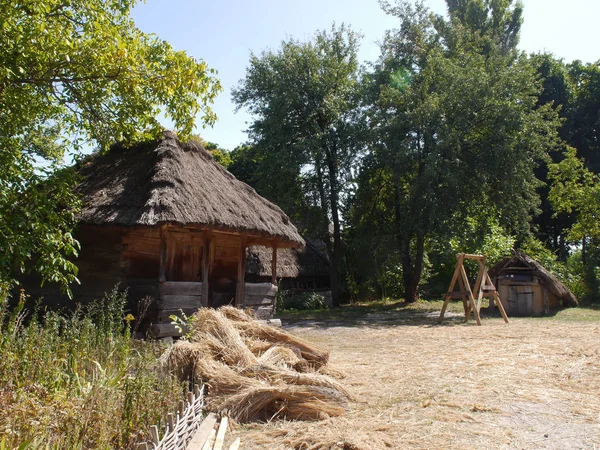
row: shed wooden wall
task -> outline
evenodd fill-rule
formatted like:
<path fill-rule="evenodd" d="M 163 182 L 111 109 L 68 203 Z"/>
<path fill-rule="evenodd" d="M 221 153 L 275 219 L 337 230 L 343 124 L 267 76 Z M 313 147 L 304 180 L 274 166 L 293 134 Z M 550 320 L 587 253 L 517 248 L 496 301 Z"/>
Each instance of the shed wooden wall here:
<path fill-rule="evenodd" d="M 516 282 L 509 279 L 502 279 L 497 282 L 498 286 L 497 289 L 504 308 L 508 315 L 516 315 L 516 311 L 511 306 L 511 287 L 522 287 L 530 289 L 533 293 L 533 315 L 542 315 L 545 313 L 544 296 L 544 284 L 537 279 L 531 282 Z M 548 305 L 550 310 L 557 309 L 560 305 L 560 301 L 556 295 L 547 289 Z"/>

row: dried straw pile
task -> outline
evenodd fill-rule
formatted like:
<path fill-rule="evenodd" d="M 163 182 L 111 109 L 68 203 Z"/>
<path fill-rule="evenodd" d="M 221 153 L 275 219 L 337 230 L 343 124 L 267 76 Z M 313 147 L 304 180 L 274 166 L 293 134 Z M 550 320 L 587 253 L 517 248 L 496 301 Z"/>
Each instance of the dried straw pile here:
<path fill-rule="evenodd" d="M 282 418 L 294 420 L 316 420 L 343 414 L 349 395 L 340 382 L 328 375 L 323 374 L 329 355 L 327 351 L 274 327 L 261 324 L 248 314 L 233 307 L 224 307 L 217 310 L 205 308 L 198 311 L 193 319 L 189 341 L 181 341 L 172 346 L 161 358 L 160 365 L 165 369 L 176 373 L 183 379 L 194 379 L 202 382 L 208 387 L 207 410 L 225 414 L 241 422 Z"/>

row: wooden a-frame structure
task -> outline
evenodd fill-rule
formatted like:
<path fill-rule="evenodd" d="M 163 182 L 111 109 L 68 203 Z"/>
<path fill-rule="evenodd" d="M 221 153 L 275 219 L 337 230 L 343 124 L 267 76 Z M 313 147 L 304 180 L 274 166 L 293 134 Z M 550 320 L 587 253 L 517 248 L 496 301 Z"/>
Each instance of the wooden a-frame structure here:
<path fill-rule="evenodd" d="M 498 307 L 505 322 L 508 323 L 508 318 L 500 300 L 499 295 L 489 276 L 486 265 L 486 257 L 483 255 L 476 255 L 459 253 L 456 255 L 457 261 L 454 273 L 448 291 L 444 297 L 444 301 L 438 323 L 442 322 L 448 303 L 453 299 L 461 299 L 465 310 L 465 322 L 470 319 L 471 312 L 473 312 L 478 325 L 481 325 L 480 312 L 483 297 L 490 299 L 490 306 L 493 300 Z M 478 264 L 479 270 L 473 291 L 470 284 L 464 265 L 466 259 L 475 260 Z M 459 291 L 455 291 L 455 287 L 458 281 Z"/>

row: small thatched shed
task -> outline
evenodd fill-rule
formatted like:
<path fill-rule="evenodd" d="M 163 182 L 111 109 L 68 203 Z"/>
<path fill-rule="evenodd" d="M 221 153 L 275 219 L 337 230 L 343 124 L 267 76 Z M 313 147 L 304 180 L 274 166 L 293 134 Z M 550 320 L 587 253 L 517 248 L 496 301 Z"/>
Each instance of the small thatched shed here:
<path fill-rule="evenodd" d="M 539 263 L 524 253 L 519 252 L 510 257 L 506 258 L 490 269 L 490 275 L 498 292 L 504 308 L 509 315 L 518 316 L 526 316 L 546 314 L 560 306 L 578 306 L 577 300 L 567 287 Z"/>
<path fill-rule="evenodd" d="M 276 277 L 279 281 L 279 285 L 286 289 L 324 289 L 330 286 L 330 273 L 329 260 L 325 244 L 322 240 L 305 238 L 306 246 L 302 248 L 288 248 L 277 250 L 277 262 Z M 247 249 L 247 261 L 246 265 L 247 279 L 257 282 L 264 282 L 272 279 L 272 252 L 264 246 L 252 246 Z"/>
<path fill-rule="evenodd" d="M 276 248 L 301 248 L 305 243 L 294 226 L 280 208 L 258 195 L 251 187 L 240 181 L 213 160 L 212 156 L 196 142 L 181 143 L 173 132 L 166 132 L 160 140 L 127 148 L 115 146 L 105 154 L 93 155 L 81 163 L 79 169 L 82 179 L 78 189 L 84 200 L 77 237 L 82 247 L 78 261 L 80 285 L 72 289 L 79 300 L 98 298 L 118 282 L 128 287 L 133 301 L 149 295 L 156 299 L 158 308 L 154 322 L 170 322 L 169 316 L 182 310 L 188 315 L 201 306 L 218 306 L 229 302 L 241 307 L 252 306 L 265 315 L 272 314 L 277 288 L 270 283 L 250 284 L 245 283 L 246 248 L 255 245 L 268 246 L 275 255 Z M 158 328 L 158 335 L 170 333 L 166 325 Z M 47 297 L 48 292 L 37 290 Z"/>

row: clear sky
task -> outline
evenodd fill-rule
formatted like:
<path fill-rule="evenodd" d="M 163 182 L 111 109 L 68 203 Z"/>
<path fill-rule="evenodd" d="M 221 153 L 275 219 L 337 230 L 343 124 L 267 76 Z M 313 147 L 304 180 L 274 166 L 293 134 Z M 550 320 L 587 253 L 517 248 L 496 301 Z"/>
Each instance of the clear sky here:
<path fill-rule="evenodd" d="M 396 21 L 382 12 L 376 0 L 233 0 L 148 0 L 134 8 L 133 16 L 137 26 L 143 31 L 156 34 L 179 50 L 184 50 L 192 56 L 204 59 L 210 67 L 217 69 L 224 90 L 213 106 L 220 120 L 211 128 L 197 130 L 203 138 L 229 150 L 246 141 L 245 130 L 251 117 L 243 111 L 234 113 L 235 107 L 231 101 L 231 89 L 244 77 L 250 52 L 259 53 L 266 49 L 278 49 L 281 41 L 289 37 L 304 40 L 310 39 L 318 29 L 330 29 L 333 22 L 349 24 L 354 30 L 363 34 L 360 57 L 364 61 L 374 61 L 379 55 L 377 44 L 386 30 L 395 27 Z M 600 27 L 597 22 L 600 17 L 600 0 L 523 0 L 524 14 L 520 48 L 528 52 L 547 51 L 568 61 L 578 59 L 588 63 L 600 60 Z M 437 13 L 445 13 L 445 0 L 426 0 L 429 7 Z"/>

